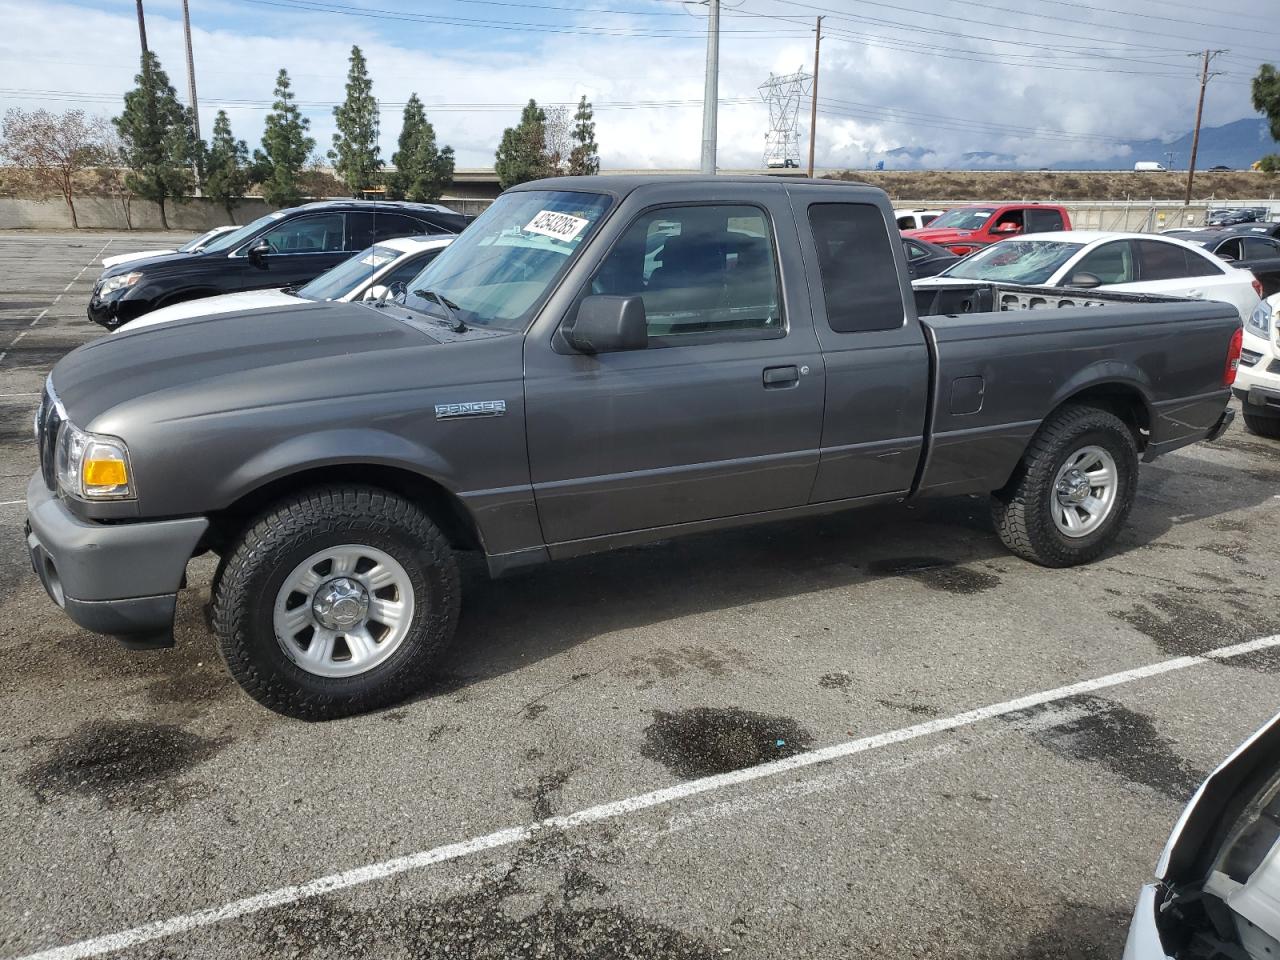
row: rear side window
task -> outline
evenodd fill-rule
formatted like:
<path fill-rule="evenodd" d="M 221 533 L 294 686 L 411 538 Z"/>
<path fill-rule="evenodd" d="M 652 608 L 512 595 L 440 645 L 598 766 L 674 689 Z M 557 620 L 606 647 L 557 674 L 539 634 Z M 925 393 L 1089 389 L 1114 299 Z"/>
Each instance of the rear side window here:
<path fill-rule="evenodd" d="M 1280 257 L 1280 244 L 1268 238 L 1258 237 L 1247 237 L 1243 239 L 1245 258 L 1250 260 Z"/>
<path fill-rule="evenodd" d="M 1172 243 L 1144 240 L 1133 242 L 1138 254 L 1140 279 L 1144 282 L 1171 280 L 1205 274 L 1189 272 L 1196 264 L 1190 261 L 1189 257 L 1201 258 Z"/>
<path fill-rule="evenodd" d="M 1056 210 L 1027 210 L 1025 215 L 1026 219 L 1025 233 L 1060 231 L 1064 225 L 1061 213 Z"/>
<path fill-rule="evenodd" d="M 839 333 L 898 329 L 906 322 L 897 269 L 886 225 L 879 209 L 873 205 L 852 203 L 822 203 L 809 205 L 808 216 L 816 247 L 828 322 L 832 330 Z"/>
<path fill-rule="evenodd" d="M 897 217 L 897 225 L 900 230 L 905 230 L 914 229 L 916 226 L 914 214 Z"/>
<path fill-rule="evenodd" d="M 431 232 L 425 225 L 413 218 L 399 214 L 385 214 L 380 212 L 375 214 L 373 221 L 374 227 L 374 241 L 379 242 L 383 240 L 408 236 L 418 235 Z"/>

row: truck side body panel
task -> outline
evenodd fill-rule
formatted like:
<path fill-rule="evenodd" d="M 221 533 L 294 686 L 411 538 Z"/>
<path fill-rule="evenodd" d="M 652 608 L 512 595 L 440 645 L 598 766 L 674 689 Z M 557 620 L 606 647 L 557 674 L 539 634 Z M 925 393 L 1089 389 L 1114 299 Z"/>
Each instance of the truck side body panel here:
<path fill-rule="evenodd" d="M 1089 388 L 1118 388 L 1142 398 L 1150 428 L 1149 444 L 1158 452 L 1202 438 L 1220 416 L 1230 393 L 1222 382 L 1228 345 L 1240 321 L 1234 308 L 1227 304 L 1172 302 L 923 318 L 937 351 L 932 445 L 918 491 L 923 494 L 944 495 L 991 491 L 1004 485 L 1042 421 L 1058 406 Z"/>

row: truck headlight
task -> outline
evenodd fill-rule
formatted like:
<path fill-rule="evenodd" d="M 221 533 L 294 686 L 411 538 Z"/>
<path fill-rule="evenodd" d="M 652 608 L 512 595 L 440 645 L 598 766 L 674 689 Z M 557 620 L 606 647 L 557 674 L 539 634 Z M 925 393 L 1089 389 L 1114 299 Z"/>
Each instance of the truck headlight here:
<path fill-rule="evenodd" d="M 59 432 L 55 463 L 58 486 L 63 493 L 80 499 L 93 500 L 133 499 L 135 495 L 132 481 L 127 448 L 123 441 L 115 437 L 86 433 L 67 420 Z"/>
<path fill-rule="evenodd" d="M 135 272 L 111 277 L 103 281 L 99 291 L 99 296 L 105 296 L 112 293 L 135 285 L 143 276 L 141 272 Z"/>
<path fill-rule="evenodd" d="M 1270 304 L 1264 299 L 1254 309 L 1246 321 L 1246 326 L 1250 331 L 1263 338 L 1268 337 L 1273 321 L 1273 314 Z"/>

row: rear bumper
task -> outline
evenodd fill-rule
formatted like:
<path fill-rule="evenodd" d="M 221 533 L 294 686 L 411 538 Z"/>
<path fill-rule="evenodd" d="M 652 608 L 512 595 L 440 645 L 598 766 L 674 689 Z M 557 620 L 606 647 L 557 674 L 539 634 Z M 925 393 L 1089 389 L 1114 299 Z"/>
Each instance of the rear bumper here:
<path fill-rule="evenodd" d="M 1160 442 L 1152 442 L 1148 444 L 1143 455 L 1143 462 L 1151 462 L 1159 457 L 1191 444 L 1202 441 L 1214 441 L 1220 438 L 1229 428 L 1234 421 L 1237 412 L 1232 406 L 1226 406 L 1210 428 L 1204 434 L 1197 432 L 1187 433 L 1174 439 Z"/>
<path fill-rule="evenodd" d="M 115 636 L 130 646 L 150 647 L 171 645 L 176 595 L 184 577 L 186 565 L 209 525 L 204 517 L 148 522 L 101 523 L 81 520 L 48 490 L 38 472 L 28 484 L 26 542 L 32 566 L 50 598 L 78 624 L 91 631 Z"/>

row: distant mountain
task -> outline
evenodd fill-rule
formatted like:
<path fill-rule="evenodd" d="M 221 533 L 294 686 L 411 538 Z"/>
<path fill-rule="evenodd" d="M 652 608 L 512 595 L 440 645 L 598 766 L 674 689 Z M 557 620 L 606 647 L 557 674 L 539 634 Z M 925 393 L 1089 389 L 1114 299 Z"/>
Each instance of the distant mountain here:
<path fill-rule="evenodd" d="M 1246 170 L 1264 154 L 1280 151 L 1280 146 L 1270 138 L 1265 121 L 1259 118 L 1249 118 L 1218 126 L 1202 128 L 1197 154 L 1197 169 L 1204 170 L 1216 165 L 1224 165 L 1236 170 Z M 1167 152 L 1173 152 L 1173 168 L 1185 170 L 1190 158 L 1192 132 L 1171 140 L 1137 140 L 1104 148 L 1097 157 L 1087 160 L 1067 161 L 1049 164 L 1052 169 L 1132 169 L 1134 162 L 1153 161 L 1168 165 Z"/>
<path fill-rule="evenodd" d="M 1097 154 L 1087 159 L 1054 161 L 1029 164 L 1012 155 L 987 151 L 975 151 L 962 154 L 959 158 L 941 155 L 933 149 L 921 146 L 899 147 L 874 155 L 883 160 L 888 169 L 907 169 L 1014 170 L 1024 168 L 1062 170 L 1131 170 L 1138 161 L 1151 161 L 1169 165 L 1168 153 L 1173 152 L 1172 169 L 1185 170 L 1189 160 L 1192 134 L 1188 133 L 1170 140 L 1150 139 L 1099 145 Z M 1246 170 L 1263 155 L 1280 151 L 1280 145 L 1270 139 L 1265 121 L 1260 118 L 1247 118 L 1222 125 L 1202 128 L 1197 157 L 1197 169 L 1204 170 L 1216 165 L 1224 165 L 1236 170 Z"/>

